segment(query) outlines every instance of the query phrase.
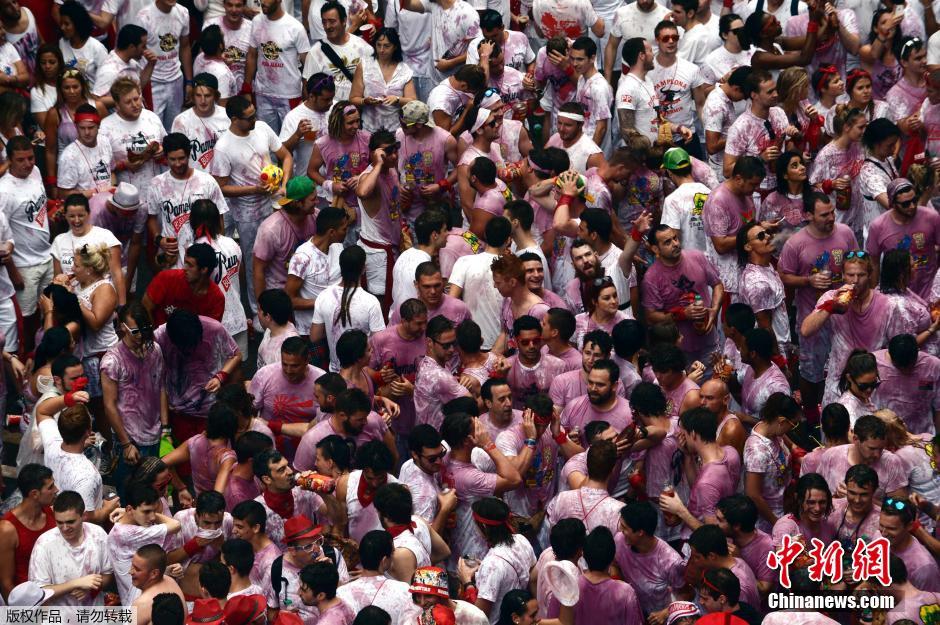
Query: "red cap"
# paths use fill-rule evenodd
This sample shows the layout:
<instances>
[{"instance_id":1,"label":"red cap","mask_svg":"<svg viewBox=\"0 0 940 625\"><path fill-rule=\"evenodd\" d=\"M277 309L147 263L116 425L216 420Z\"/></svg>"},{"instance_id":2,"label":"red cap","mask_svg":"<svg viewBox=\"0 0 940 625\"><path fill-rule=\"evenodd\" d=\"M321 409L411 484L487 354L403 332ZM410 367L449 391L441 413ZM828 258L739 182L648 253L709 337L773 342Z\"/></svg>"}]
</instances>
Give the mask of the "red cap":
<instances>
[{"instance_id":1,"label":"red cap","mask_svg":"<svg viewBox=\"0 0 940 625\"><path fill-rule=\"evenodd\" d=\"M728 612L715 612L704 616L695 621L695 625L747 625L746 621L739 617L735 616Z\"/></svg>"},{"instance_id":2,"label":"red cap","mask_svg":"<svg viewBox=\"0 0 940 625\"><path fill-rule=\"evenodd\" d=\"M213 598L209 599L195 599L193 610L186 619L186 625L220 625L224 619L223 611L220 605L216 599Z\"/></svg>"},{"instance_id":3,"label":"red cap","mask_svg":"<svg viewBox=\"0 0 940 625\"><path fill-rule=\"evenodd\" d=\"M305 539L315 538L321 535L323 531L323 527L315 524L304 515L299 515L291 518L284 523L284 540L285 544L290 544Z\"/></svg>"},{"instance_id":4,"label":"red cap","mask_svg":"<svg viewBox=\"0 0 940 625\"><path fill-rule=\"evenodd\" d=\"M248 625L266 613L266 599L261 595L255 594L253 595L239 595L229 599L226 603L224 611L224 616L226 625Z\"/></svg>"}]
</instances>

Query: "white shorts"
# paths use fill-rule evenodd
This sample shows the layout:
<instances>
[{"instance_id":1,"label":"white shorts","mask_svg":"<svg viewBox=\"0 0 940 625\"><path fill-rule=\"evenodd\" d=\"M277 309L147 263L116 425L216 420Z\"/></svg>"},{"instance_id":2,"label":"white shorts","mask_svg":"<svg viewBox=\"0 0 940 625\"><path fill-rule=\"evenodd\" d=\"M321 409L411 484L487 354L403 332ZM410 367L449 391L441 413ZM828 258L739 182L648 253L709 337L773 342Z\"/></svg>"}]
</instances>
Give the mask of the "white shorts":
<instances>
[{"instance_id":1,"label":"white shorts","mask_svg":"<svg viewBox=\"0 0 940 625\"><path fill-rule=\"evenodd\" d=\"M23 290L16 293L22 316L29 317L36 312L38 304L38 298L42 293L43 289L51 283L53 278L53 262L51 258L46 262L36 265L18 268L25 286Z\"/></svg>"},{"instance_id":2,"label":"white shorts","mask_svg":"<svg viewBox=\"0 0 940 625\"><path fill-rule=\"evenodd\" d=\"M383 249L374 248L364 245L360 240L356 243L366 252L365 275L367 283L367 291L372 294L380 298L385 294L387 288L391 288L391 285L386 285L386 275L388 264L388 253Z\"/></svg>"}]
</instances>

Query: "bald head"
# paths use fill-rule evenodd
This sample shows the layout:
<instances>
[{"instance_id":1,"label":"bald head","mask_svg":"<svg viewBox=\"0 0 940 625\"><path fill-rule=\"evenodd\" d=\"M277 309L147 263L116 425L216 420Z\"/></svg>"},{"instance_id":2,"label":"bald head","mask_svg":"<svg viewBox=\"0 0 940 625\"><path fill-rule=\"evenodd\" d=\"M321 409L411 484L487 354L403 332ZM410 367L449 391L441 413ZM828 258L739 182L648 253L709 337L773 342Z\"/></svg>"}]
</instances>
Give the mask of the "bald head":
<instances>
[{"instance_id":1,"label":"bald head","mask_svg":"<svg viewBox=\"0 0 940 625\"><path fill-rule=\"evenodd\" d=\"M727 384L719 379L714 378L705 382L700 389L701 405L720 418L723 418L727 413L729 408L730 400L729 390Z\"/></svg>"}]
</instances>

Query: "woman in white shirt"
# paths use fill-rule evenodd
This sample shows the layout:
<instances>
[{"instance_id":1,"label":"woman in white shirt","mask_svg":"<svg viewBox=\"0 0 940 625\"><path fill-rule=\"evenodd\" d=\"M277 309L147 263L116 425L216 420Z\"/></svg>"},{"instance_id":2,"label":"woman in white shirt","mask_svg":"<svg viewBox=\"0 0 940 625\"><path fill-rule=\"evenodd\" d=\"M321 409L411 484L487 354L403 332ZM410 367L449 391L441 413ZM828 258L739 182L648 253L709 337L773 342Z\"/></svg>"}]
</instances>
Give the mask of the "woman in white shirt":
<instances>
[{"instance_id":1,"label":"woman in white shirt","mask_svg":"<svg viewBox=\"0 0 940 625\"><path fill-rule=\"evenodd\" d=\"M30 89L30 111L35 118L40 128L44 127L48 110L55 106L57 98L57 80L64 67L63 57L58 47L53 43L45 43L40 46L37 52L37 83Z\"/></svg>"},{"instance_id":2,"label":"woman in white shirt","mask_svg":"<svg viewBox=\"0 0 940 625\"><path fill-rule=\"evenodd\" d=\"M398 115L402 106L417 97L413 80L413 71L403 60L403 54L398 32L391 28L381 28L373 40L374 53L372 57L364 57L356 68L350 93L350 101L361 108L363 128L370 133L380 129L396 129L399 125Z\"/></svg>"},{"instance_id":3,"label":"woman in white shirt","mask_svg":"<svg viewBox=\"0 0 940 625\"><path fill-rule=\"evenodd\" d=\"M60 8L60 14L61 18L60 27L62 35L58 43L64 62L64 67L79 70L90 84L94 81L99 66L103 64L108 55L108 50L100 41L91 36L94 29L94 24L86 9L79 3L72 0L67 0Z\"/></svg>"},{"instance_id":4,"label":"woman in white shirt","mask_svg":"<svg viewBox=\"0 0 940 625\"><path fill-rule=\"evenodd\" d=\"M92 247L103 246L107 249L108 267L113 282L122 304L124 299L124 281L121 266L121 243L110 230L92 225L89 207L88 198L81 194L72 194L67 197L63 208L69 231L58 235L53 241L52 248L54 275L72 274L74 270L74 259L77 254L77 249L85 245Z\"/></svg>"},{"instance_id":5,"label":"woman in white shirt","mask_svg":"<svg viewBox=\"0 0 940 625\"><path fill-rule=\"evenodd\" d=\"M44 123L47 172L47 178L56 179L58 160L65 148L78 138L75 117L78 107L87 103L93 105L102 119L108 115L108 111L100 102L96 102L90 93L88 83L83 74L77 69L67 69L58 77L57 92L57 99L54 107L49 110Z\"/></svg>"}]
</instances>

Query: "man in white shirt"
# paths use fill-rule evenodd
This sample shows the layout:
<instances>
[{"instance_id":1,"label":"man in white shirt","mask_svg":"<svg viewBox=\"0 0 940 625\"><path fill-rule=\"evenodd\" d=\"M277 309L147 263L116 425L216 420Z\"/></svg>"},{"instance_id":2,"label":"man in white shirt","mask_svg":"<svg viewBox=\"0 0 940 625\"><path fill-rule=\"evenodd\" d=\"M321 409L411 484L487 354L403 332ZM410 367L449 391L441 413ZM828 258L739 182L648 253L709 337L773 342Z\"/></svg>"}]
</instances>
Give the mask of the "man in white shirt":
<instances>
[{"instance_id":1,"label":"man in white shirt","mask_svg":"<svg viewBox=\"0 0 940 625\"><path fill-rule=\"evenodd\" d=\"M683 148L671 148L663 155L663 168L677 189L664 199L661 222L678 231L684 248L697 250L704 253L706 249L706 238L702 217L703 207L711 191L706 185L693 180L689 155Z\"/></svg>"},{"instance_id":2,"label":"man in white shirt","mask_svg":"<svg viewBox=\"0 0 940 625\"><path fill-rule=\"evenodd\" d=\"M352 78L362 58L373 55L373 48L360 37L347 32L347 10L338 2L331 0L323 5L320 16L326 36L326 40L319 40L313 44L305 60L303 72L304 80L318 72L330 74L334 80L334 101L347 100L352 86ZM330 56L330 51L340 63L339 67Z\"/></svg>"},{"instance_id":3,"label":"man in white shirt","mask_svg":"<svg viewBox=\"0 0 940 625\"><path fill-rule=\"evenodd\" d=\"M493 282L490 266L493 260L505 252L511 240L512 227L508 219L496 216L486 224L485 233L486 247L481 253L460 257L454 265L449 280L449 292L451 296L463 299L470 310L473 320L480 325L483 337L483 349L490 350L500 334L500 315L503 299Z\"/></svg>"},{"instance_id":4,"label":"man in white shirt","mask_svg":"<svg viewBox=\"0 0 940 625\"><path fill-rule=\"evenodd\" d=\"M583 132L602 148L609 131L610 111L613 98L613 92L610 85L596 67L597 44L588 37L580 37L573 42L569 51L570 63L579 77L576 90L576 100L585 107L585 121Z\"/></svg>"},{"instance_id":5,"label":"man in white shirt","mask_svg":"<svg viewBox=\"0 0 940 625\"><path fill-rule=\"evenodd\" d=\"M305 176L316 138L327 133L328 119L336 93L336 87L332 75L318 71L307 79L306 88L307 98L291 110L285 117L278 137L285 148L291 152L294 158L293 176Z\"/></svg>"},{"instance_id":6,"label":"man in white shirt","mask_svg":"<svg viewBox=\"0 0 940 625\"><path fill-rule=\"evenodd\" d=\"M156 61L152 71L151 84L153 110L160 118L165 128L170 127L182 108L184 80L187 94L191 91L192 79L192 52L189 39L189 11L174 0L155 0L138 12L138 22L148 33L147 48L156 55Z\"/></svg>"},{"instance_id":7,"label":"man in white shirt","mask_svg":"<svg viewBox=\"0 0 940 625\"><path fill-rule=\"evenodd\" d=\"M284 118L290 110L300 103L301 91L301 77L299 69L310 49L310 41L301 23L285 12L280 0L262 0L261 12L253 18L242 93L254 93L260 119L273 129L275 133L279 132Z\"/></svg>"},{"instance_id":8,"label":"man in white shirt","mask_svg":"<svg viewBox=\"0 0 940 625\"><path fill-rule=\"evenodd\" d=\"M98 137L101 120L95 106L86 103L78 106L73 119L76 128L77 138L66 147L58 158L56 184L60 198L64 198L74 192L82 193L89 197L115 185L112 171L113 163L113 156L110 144L105 141L99 141Z\"/></svg>"},{"instance_id":9,"label":"man in white shirt","mask_svg":"<svg viewBox=\"0 0 940 625\"><path fill-rule=\"evenodd\" d=\"M207 15L203 25L204 29L211 25L218 25L222 31L225 47L223 55L236 80L236 89L240 91L244 82L245 67L251 31L251 21L244 17L246 0L223 0L224 15L212 17Z\"/></svg>"},{"instance_id":10,"label":"man in white shirt","mask_svg":"<svg viewBox=\"0 0 940 625\"><path fill-rule=\"evenodd\" d=\"M745 91L748 77L753 70L750 66L741 66L732 71L727 81L719 84L711 91L706 99L702 112L702 123L705 133L705 142L709 165L715 173L719 181L724 181L724 150L729 129L744 107Z\"/></svg>"},{"instance_id":11,"label":"man in white shirt","mask_svg":"<svg viewBox=\"0 0 940 625\"><path fill-rule=\"evenodd\" d=\"M8 221L15 245L12 252L12 261L6 264L12 282L17 291L16 297L24 320L23 344L27 351L31 351L34 343L33 338L41 320L37 313L38 299L44 288L52 282L53 270L45 190L39 169L35 165L35 150L29 139L23 136L14 136L6 145L6 158L9 164L7 172L0 180L0 210Z\"/></svg>"},{"instance_id":12,"label":"man in white shirt","mask_svg":"<svg viewBox=\"0 0 940 625\"><path fill-rule=\"evenodd\" d=\"M141 86L133 78L121 76L111 85L110 94L115 106L114 112L102 120L99 132L99 140L108 140L111 146L118 182L127 182L142 190L148 188L153 178L163 170L160 159L163 154L161 143L166 131L160 118L153 112L144 108Z\"/></svg>"},{"instance_id":13,"label":"man in white shirt","mask_svg":"<svg viewBox=\"0 0 940 625\"><path fill-rule=\"evenodd\" d=\"M231 580L227 599L242 595L263 595L263 589L251 581L250 576L254 565L255 555L251 543L241 538L231 538L222 543L220 561L228 568Z\"/></svg>"},{"instance_id":14,"label":"man in white shirt","mask_svg":"<svg viewBox=\"0 0 940 625\"><path fill-rule=\"evenodd\" d=\"M214 155L214 147L219 137L229 126L230 122L223 107L217 104L219 96L218 80L214 75L204 72L193 77L193 106L180 114L173 120L171 132L183 134L191 140L190 158L192 167L206 173L210 172L212 159Z\"/></svg>"},{"instance_id":15,"label":"man in white shirt","mask_svg":"<svg viewBox=\"0 0 940 625\"><path fill-rule=\"evenodd\" d=\"M439 211L432 209L427 209L418 216L414 223L415 245L401 253L394 263L392 282L392 299L394 308L400 306L406 299L419 297L417 291L414 280L415 270L422 262L430 261L437 257L439 251L446 243L448 231L446 217Z\"/></svg>"},{"instance_id":16,"label":"man in white shirt","mask_svg":"<svg viewBox=\"0 0 940 625\"><path fill-rule=\"evenodd\" d=\"M142 86L149 84L156 63L157 57L155 53L148 49L148 32L140 26L134 24L130 24L121 28L118 34L115 50L111 51L104 61L98 68L91 90L92 94L107 106L115 106L110 93L111 86L118 77L129 76L133 78ZM141 59L146 59L146 63L140 63Z\"/></svg>"},{"instance_id":17,"label":"man in white shirt","mask_svg":"<svg viewBox=\"0 0 940 625\"><path fill-rule=\"evenodd\" d=\"M706 56L713 51L721 46L722 42L718 33L719 18L712 15L710 0L673 0L672 5L672 21L679 27L683 29L679 43L678 55L698 66L702 65Z\"/></svg>"},{"instance_id":18,"label":"man in white shirt","mask_svg":"<svg viewBox=\"0 0 940 625\"><path fill-rule=\"evenodd\" d=\"M66 490L57 495L53 505L56 527L40 535L33 547L29 565L29 579L55 592L46 605L71 606L104 606L104 594L97 592L113 583L113 571L107 546L107 534L99 525L82 522L86 506L81 494Z\"/></svg>"},{"instance_id":19,"label":"man in white shirt","mask_svg":"<svg viewBox=\"0 0 940 625\"><path fill-rule=\"evenodd\" d=\"M570 168L576 171L584 172L593 167L599 167L604 160L603 152L590 136L584 134L583 130L585 123L585 107L579 102L569 102L562 105L557 113L556 128L557 132L546 141L545 147L557 147L566 151L570 160Z\"/></svg>"},{"instance_id":20,"label":"man in white shirt","mask_svg":"<svg viewBox=\"0 0 940 625\"><path fill-rule=\"evenodd\" d=\"M604 52L604 75L610 84L614 84L615 72L618 77L620 73L621 41L638 37L646 37L653 31L656 25L670 15L670 10L655 0L639 0L633 3L621 5L614 14L609 36Z\"/></svg>"},{"instance_id":21,"label":"man in white shirt","mask_svg":"<svg viewBox=\"0 0 940 625\"><path fill-rule=\"evenodd\" d=\"M293 160L291 154L278 139L274 130L265 121L257 122L258 113L255 107L244 96L235 96L226 103L226 112L231 121L229 130L221 135L217 143L212 166L212 171L225 197L230 198L232 220L238 233L243 259L246 259L246 275L253 275L253 248L259 225L272 212L271 195L276 192L282 196L286 195L286 184L290 178ZM262 186L260 178L262 169L272 162L271 153L276 156L283 171L283 178L278 188ZM248 284L249 302L253 314L256 307L256 297L253 279ZM292 18L286 15L280 19Z\"/></svg>"},{"instance_id":22,"label":"man in white shirt","mask_svg":"<svg viewBox=\"0 0 940 625\"><path fill-rule=\"evenodd\" d=\"M588 29L597 37L603 37L605 33L605 24L595 11L594 3L587 0L535 0L532 6L532 14L534 18L536 31L544 38L549 39L557 35L563 35L569 39L575 39L587 34Z\"/></svg>"},{"instance_id":23,"label":"man in white shirt","mask_svg":"<svg viewBox=\"0 0 940 625\"><path fill-rule=\"evenodd\" d=\"M706 56L701 66L701 71L704 79L707 83L716 84L729 72L741 66L749 64L754 51L746 40L742 41L739 36L746 36L744 32L744 22L741 17L733 13L723 14L719 20L719 35L722 40L722 46L714 50Z\"/></svg>"},{"instance_id":24,"label":"man in white shirt","mask_svg":"<svg viewBox=\"0 0 940 625\"><path fill-rule=\"evenodd\" d=\"M680 36L678 28L672 21L664 20L656 25L654 32L658 51L653 60L654 66L648 75L659 100L662 117L671 124L673 131L673 144L682 146L694 157L704 159L699 136L692 131L695 123L697 109L703 105L706 97L706 84L697 66L676 55ZM680 134L680 128L685 128L694 133L688 140Z\"/></svg>"},{"instance_id":25,"label":"man in white shirt","mask_svg":"<svg viewBox=\"0 0 940 625\"><path fill-rule=\"evenodd\" d=\"M638 37L625 42L622 54L623 60L629 67L629 71L621 76L618 86L616 99L620 136L621 140L626 141L628 132L638 132L646 137L652 142L656 142L659 131L659 109L660 103L656 91L648 77L648 73L654 68L652 45L647 40Z\"/></svg>"}]
</instances>

